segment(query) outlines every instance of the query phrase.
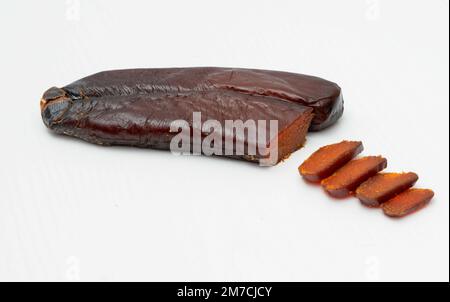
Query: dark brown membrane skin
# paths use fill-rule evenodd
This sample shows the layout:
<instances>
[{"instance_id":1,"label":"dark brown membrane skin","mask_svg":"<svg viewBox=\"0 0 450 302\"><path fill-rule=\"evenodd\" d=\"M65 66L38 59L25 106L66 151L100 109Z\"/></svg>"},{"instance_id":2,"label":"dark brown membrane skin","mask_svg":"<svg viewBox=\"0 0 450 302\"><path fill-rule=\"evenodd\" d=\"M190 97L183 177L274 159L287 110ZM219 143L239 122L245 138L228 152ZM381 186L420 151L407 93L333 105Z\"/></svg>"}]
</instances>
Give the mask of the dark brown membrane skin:
<instances>
[{"instance_id":1,"label":"dark brown membrane skin","mask_svg":"<svg viewBox=\"0 0 450 302\"><path fill-rule=\"evenodd\" d=\"M241 120L266 121L266 133L269 134L270 120L277 120L280 154L272 164L275 164L303 145L306 133L312 118L312 109L295 103L274 98L244 94L238 92L225 90L219 93L215 90L209 91L160 92L133 94L122 94L112 91L93 94L91 90L85 91L91 96L74 96L65 89L51 88L45 93L41 102L42 118L47 127L57 133L76 137L92 143L103 145L123 145L168 150L172 140L179 131L171 132L170 127L174 120L184 120L188 122L192 133L194 112L201 112L202 122L209 120L215 120L219 122L224 130L225 120ZM246 153L241 156L229 156L250 161L258 161L264 154L250 154ZM243 142L246 148L262 143L246 136ZM224 131L222 137L223 142L227 137L234 141L238 139L235 133L228 133ZM271 139L268 134L263 141L264 146L270 147Z\"/></svg>"},{"instance_id":2,"label":"dark brown membrane skin","mask_svg":"<svg viewBox=\"0 0 450 302\"><path fill-rule=\"evenodd\" d=\"M314 117L310 127L310 131L317 131L327 128L336 122L343 115L343 100L340 87L335 83L316 77L286 72L250 69L209 67L196 67L190 68L131 69L100 72L77 81L63 88L72 98L79 99L94 97L119 96L162 94L166 93L170 95L195 91L235 91L240 93L271 97L293 102L313 108Z\"/></svg>"}]
</instances>

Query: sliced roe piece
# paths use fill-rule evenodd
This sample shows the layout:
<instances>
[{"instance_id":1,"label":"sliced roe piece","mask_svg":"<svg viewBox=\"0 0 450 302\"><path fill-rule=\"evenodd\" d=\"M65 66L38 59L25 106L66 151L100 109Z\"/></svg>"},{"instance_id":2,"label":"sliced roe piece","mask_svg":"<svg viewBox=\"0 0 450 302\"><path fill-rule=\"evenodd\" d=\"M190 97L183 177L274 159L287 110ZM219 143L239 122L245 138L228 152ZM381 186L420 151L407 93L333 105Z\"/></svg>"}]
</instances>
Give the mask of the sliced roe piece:
<instances>
[{"instance_id":1,"label":"sliced roe piece","mask_svg":"<svg viewBox=\"0 0 450 302\"><path fill-rule=\"evenodd\" d=\"M363 151L363 145L361 141L345 141L344 141L322 147L316 151L300 165L298 169L300 174L307 180L311 182L317 182L333 174L338 169L354 158L357 155Z\"/></svg>"},{"instance_id":2,"label":"sliced roe piece","mask_svg":"<svg viewBox=\"0 0 450 302\"><path fill-rule=\"evenodd\" d=\"M326 192L327 192L332 196L340 198L348 196L351 193L363 182L372 176L383 170L387 167L387 160L381 156L368 156L357 159L355 159L349 162L329 177L324 179L321 183Z\"/></svg>"},{"instance_id":3,"label":"sliced roe piece","mask_svg":"<svg viewBox=\"0 0 450 302\"><path fill-rule=\"evenodd\" d=\"M413 188L405 191L399 194L393 198L386 202L381 205L383 211L387 216L394 217L402 217L412 213L422 208L428 204L434 196L434 191L427 189L421 189Z\"/></svg>"},{"instance_id":4,"label":"sliced roe piece","mask_svg":"<svg viewBox=\"0 0 450 302\"><path fill-rule=\"evenodd\" d=\"M377 207L392 198L396 195L406 190L414 185L418 179L418 174L411 172L406 173L380 173L370 178L359 186L356 191L356 197L365 205L371 207Z\"/></svg>"}]
</instances>

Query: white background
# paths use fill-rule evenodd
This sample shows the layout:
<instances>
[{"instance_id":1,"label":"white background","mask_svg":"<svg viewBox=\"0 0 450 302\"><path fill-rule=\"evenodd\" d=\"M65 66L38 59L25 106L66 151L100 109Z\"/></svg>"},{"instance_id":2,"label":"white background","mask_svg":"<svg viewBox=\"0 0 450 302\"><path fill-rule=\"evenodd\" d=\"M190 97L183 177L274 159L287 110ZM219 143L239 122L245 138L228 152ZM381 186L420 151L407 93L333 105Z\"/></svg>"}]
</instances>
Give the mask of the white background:
<instances>
[{"instance_id":1,"label":"white background","mask_svg":"<svg viewBox=\"0 0 450 302\"><path fill-rule=\"evenodd\" d=\"M0 216L0 280L135 281L449 281L449 9L447 0L412 1L360 0L336 1L110 1L17 1L2 1L0 12L1 51L0 62L1 97ZM39 98L50 86L61 86L98 71L121 68L176 66L221 66L273 69L317 75L338 83L344 91L346 109L343 119L335 126L323 132L309 134L307 146L274 168L264 168L244 162L204 157L175 157L168 152L115 147L101 147L51 134L42 123L39 110ZM318 147L343 139L361 139L366 147L365 155L383 154L389 161L389 171L415 171L421 176L417 186L435 189L436 197L426 209L400 220L389 219L379 210L364 208L356 199L332 200L318 187L306 184L297 174L297 166Z\"/></svg>"}]
</instances>

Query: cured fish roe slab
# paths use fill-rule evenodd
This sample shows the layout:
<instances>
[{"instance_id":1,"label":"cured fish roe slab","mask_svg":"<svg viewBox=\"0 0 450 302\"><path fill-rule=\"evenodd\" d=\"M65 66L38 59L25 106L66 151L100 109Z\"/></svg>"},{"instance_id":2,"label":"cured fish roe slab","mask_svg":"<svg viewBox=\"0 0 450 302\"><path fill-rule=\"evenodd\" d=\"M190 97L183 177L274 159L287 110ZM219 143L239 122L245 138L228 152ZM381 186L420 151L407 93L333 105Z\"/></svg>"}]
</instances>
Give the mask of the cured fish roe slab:
<instances>
[{"instance_id":1,"label":"cured fish roe slab","mask_svg":"<svg viewBox=\"0 0 450 302\"><path fill-rule=\"evenodd\" d=\"M191 91L172 93L141 92L135 94L129 93L126 88L110 84L108 89L97 86L83 86L82 94L74 96L72 89L51 88L44 95L41 101L41 110L42 118L46 126L56 133L76 137L95 144L104 145L124 145L167 150L171 149L171 142L178 133L170 131L173 122L181 120L187 123L190 150L201 147L202 141L197 144L193 138L194 130L198 132L203 130L200 126L194 124L194 113L200 113L202 121L214 121L224 131L216 132L219 136L214 144L221 145L219 155L255 162L266 161L263 165L274 165L302 146L313 116L313 109L299 104L274 98L240 93L233 91ZM265 122L265 136L259 132L254 135L239 135L237 131L225 131L227 120ZM274 138L270 136L271 121L276 121L278 125ZM243 154L236 152L237 141L244 146ZM251 149L262 145L262 152L250 153ZM226 149L226 140L234 143L231 150ZM207 135L201 132L203 140Z\"/></svg>"},{"instance_id":2,"label":"cured fish roe slab","mask_svg":"<svg viewBox=\"0 0 450 302\"><path fill-rule=\"evenodd\" d=\"M418 175L415 173L410 172L406 173L380 173L370 178L359 186L356 191L356 197L365 205L371 207L377 207L379 206L396 195L406 190L414 185L418 179Z\"/></svg>"},{"instance_id":3,"label":"cured fish roe slab","mask_svg":"<svg viewBox=\"0 0 450 302\"><path fill-rule=\"evenodd\" d=\"M427 189L420 189L412 188L414 189L409 189L391 199L383 204L382 205L383 212L388 216L393 217L403 217L416 211L424 207L431 201L434 196L434 191Z\"/></svg>"},{"instance_id":4,"label":"cured fish roe slab","mask_svg":"<svg viewBox=\"0 0 450 302\"><path fill-rule=\"evenodd\" d=\"M348 196L351 193L363 182L387 167L387 161L384 157L378 156L368 156L357 159L355 159L349 162L329 177L324 179L321 183L326 192L332 196L340 198Z\"/></svg>"},{"instance_id":5,"label":"cured fish roe slab","mask_svg":"<svg viewBox=\"0 0 450 302\"><path fill-rule=\"evenodd\" d=\"M318 182L334 173L338 169L354 158L357 155L363 151L363 144L359 141L342 141L342 142L325 146L316 151L300 165L298 169L300 174L307 180L311 182Z\"/></svg>"},{"instance_id":6,"label":"cured fish roe slab","mask_svg":"<svg viewBox=\"0 0 450 302\"><path fill-rule=\"evenodd\" d=\"M172 95L182 92L197 91L212 91L216 93L223 91L233 91L241 93L281 99L313 108L314 117L309 130L316 131L321 130L332 125L342 116L344 108L341 89L337 84L318 77L289 72L266 70L235 68L211 67L192 67L190 68L173 68L135 69L104 71L84 78L62 88L72 97L79 98L126 95L165 93Z\"/></svg>"}]
</instances>

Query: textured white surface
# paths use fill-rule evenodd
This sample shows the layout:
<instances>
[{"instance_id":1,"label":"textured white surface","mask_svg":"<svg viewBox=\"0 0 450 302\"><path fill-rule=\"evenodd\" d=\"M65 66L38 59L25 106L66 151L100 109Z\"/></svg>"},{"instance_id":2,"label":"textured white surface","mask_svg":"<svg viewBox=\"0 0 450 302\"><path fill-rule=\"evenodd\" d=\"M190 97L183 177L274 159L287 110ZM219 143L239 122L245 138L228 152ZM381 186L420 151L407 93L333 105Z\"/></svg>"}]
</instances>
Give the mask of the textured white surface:
<instances>
[{"instance_id":1,"label":"textured white surface","mask_svg":"<svg viewBox=\"0 0 450 302\"><path fill-rule=\"evenodd\" d=\"M375 1L181 1L28 1L3 1L0 8L2 108L0 122L2 137L0 180L0 280L84 280L216 281L449 281L449 74L448 1ZM335 127L323 132L310 134L307 146L276 167L264 168L238 161L201 157L174 157L168 152L127 148L105 148L53 135L41 123L38 103L43 91L51 86L61 86L97 71L121 68L174 66L228 66L273 69L312 74L340 83L347 103L344 117ZM436 197L429 207L403 220L390 220L379 211L365 208L355 199L336 201L328 197L318 188L304 183L297 173L297 166L317 147L343 139L362 139L368 154L381 154L389 158L389 171L411 170L421 175L417 186L435 189Z\"/></svg>"}]
</instances>

